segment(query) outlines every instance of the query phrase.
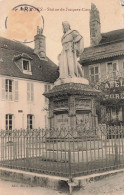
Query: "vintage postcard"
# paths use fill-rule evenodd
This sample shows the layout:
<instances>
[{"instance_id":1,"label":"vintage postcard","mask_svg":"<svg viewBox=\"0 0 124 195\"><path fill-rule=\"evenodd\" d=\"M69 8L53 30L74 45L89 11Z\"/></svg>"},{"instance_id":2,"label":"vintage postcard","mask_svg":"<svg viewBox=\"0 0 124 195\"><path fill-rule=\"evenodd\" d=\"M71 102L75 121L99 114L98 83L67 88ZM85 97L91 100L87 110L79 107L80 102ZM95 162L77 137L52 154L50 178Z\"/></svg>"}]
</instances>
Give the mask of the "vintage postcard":
<instances>
[{"instance_id":1,"label":"vintage postcard","mask_svg":"<svg viewBox=\"0 0 124 195\"><path fill-rule=\"evenodd\" d=\"M25 0L0 0L0 111L0 191L2 195L17 194L31 195L60 194L85 194L89 195L116 194L124 194L124 99L124 0Z\"/></svg>"}]
</instances>

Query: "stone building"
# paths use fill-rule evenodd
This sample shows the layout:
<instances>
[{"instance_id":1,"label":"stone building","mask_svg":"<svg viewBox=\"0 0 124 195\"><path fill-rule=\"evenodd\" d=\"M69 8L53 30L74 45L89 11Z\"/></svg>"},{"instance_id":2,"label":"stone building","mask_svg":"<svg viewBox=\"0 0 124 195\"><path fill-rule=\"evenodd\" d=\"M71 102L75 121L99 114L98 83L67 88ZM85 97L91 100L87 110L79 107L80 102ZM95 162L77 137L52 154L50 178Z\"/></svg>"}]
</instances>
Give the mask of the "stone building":
<instances>
[{"instance_id":1,"label":"stone building","mask_svg":"<svg viewBox=\"0 0 124 195\"><path fill-rule=\"evenodd\" d=\"M1 91L0 96L0 129L5 129L7 130L25 128L30 128L28 129L43 127L41 128L47 127L48 107L48 101L42 94L50 89L58 76L58 72L57 67L46 55L45 44L45 37L39 29L35 38L35 48L33 49L19 42L10 40L0 37L0 87Z\"/></svg>"},{"instance_id":2,"label":"stone building","mask_svg":"<svg viewBox=\"0 0 124 195\"><path fill-rule=\"evenodd\" d=\"M84 51L81 56L80 61L83 67L84 71L84 77L88 79L92 85L98 89L101 89L101 97L97 98L99 102L97 112L99 116L99 122L101 123L120 124L124 123L124 29L116 30L104 33L101 33L100 15L98 10L94 4L91 5L90 20L90 43L91 43L90 47L84 49Z\"/></svg>"}]
</instances>

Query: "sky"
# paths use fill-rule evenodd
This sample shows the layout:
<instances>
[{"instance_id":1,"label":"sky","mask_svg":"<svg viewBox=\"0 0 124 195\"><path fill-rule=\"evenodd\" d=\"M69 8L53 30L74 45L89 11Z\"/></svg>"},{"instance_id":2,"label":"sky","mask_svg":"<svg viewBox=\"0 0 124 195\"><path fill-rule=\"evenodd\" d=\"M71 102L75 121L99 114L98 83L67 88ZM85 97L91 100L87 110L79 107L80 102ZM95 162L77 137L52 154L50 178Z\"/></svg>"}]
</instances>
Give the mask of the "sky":
<instances>
[{"instance_id":1,"label":"sky","mask_svg":"<svg viewBox=\"0 0 124 195\"><path fill-rule=\"evenodd\" d=\"M61 38L63 34L62 29L62 22L67 20L70 24L72 29L78 30L81 35L83 36L84 40L84 47L90 46L90 39L89 18L90 14L89 10L91 9L91 2L95 4L98 9L100 13L101 27L101 32L106 32L119 29L124 28L124 6L120 5L124 2L123 0L81 0L22 0L0 0L0 36L10 39L23 42L26 41L33 41L37 30L37 26L43 27L43 21L41 17L42 15L44 19L44 31L43 33L46 37L46 53L49 58L57 64L58 64L57 56L61 51L62 48L61 43ZM18 10L14 11L12 9L17 6L19 6L22 4L27 4L39 8L40 12L36 11L29 12L25 11L20 11L20 7L18 7ZM28 47L29 46L34 48L34 42L28 43ZM5 27L5 22L7 27Z\"/></svg>"}]
</instances>

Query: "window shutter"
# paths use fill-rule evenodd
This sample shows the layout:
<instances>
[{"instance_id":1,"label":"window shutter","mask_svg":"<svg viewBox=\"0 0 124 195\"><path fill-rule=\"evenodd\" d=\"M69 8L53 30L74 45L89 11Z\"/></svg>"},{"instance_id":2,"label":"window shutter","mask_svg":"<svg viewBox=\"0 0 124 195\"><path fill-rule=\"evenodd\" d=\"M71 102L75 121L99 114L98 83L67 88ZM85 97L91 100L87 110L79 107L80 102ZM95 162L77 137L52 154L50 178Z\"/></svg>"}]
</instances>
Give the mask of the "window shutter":
<instances>
[{"instance_id":1,"label":"window shutter","mask_svg":"<svg viewBox=\"0 0 124 195\"><path fill-rule=\"evenodd\" d=\"M30 83L27 83L27 100L30 101Z\"/></svg>"},{"instance_id":2,"label":"window shutter","mask_svg":"<svg viewBox=\"0 0 124 195\"><path fill-rule=\"evenodd\" d=\"M31 84L31 101L35 100L34 99L34 86L32 82Z\"/></svg>"},{"instance_id":3,"label":"window shutter","mask_svg":"<svg viewBox=\"0 0 124 195\"><path fill-rule=\"evenodd\" d=\"M18 101L18 81L16 81L14 82L15 86L14 84L15 88L15 101Z\"/></svg>"},{"instance_id":4,"label":"window shutter","mask_svg":"<svg viewBox=\"0 0 124 195\"><path fill-rule=\"evenodd\" d=\"M5 100L5 79L2 78L2 100Z\"/></svg>"}]
</instances>

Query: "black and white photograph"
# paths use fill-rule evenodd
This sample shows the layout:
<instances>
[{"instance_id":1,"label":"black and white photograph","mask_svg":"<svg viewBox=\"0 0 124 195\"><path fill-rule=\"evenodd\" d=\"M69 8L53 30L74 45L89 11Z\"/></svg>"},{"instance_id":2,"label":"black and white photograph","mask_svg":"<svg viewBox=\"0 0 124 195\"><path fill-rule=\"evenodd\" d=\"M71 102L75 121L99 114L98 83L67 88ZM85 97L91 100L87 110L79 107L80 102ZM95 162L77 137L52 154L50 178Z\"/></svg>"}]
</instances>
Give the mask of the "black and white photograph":
<instances>
[{"instance_id":1,"label":"black and white photograph","mask_svg":"<svg viewBox=\"0 0 124 195\"><path fill-rule=\"evenodd\" d=\"M124 0L19 0L0 0L0 194L5 195L93 195L124 195Z\"/></svg>"}]
</instances>

